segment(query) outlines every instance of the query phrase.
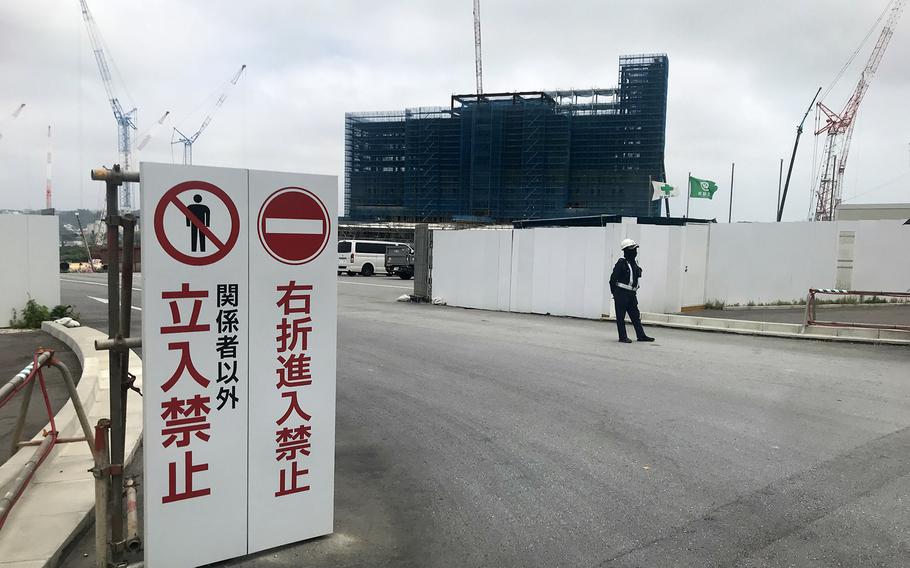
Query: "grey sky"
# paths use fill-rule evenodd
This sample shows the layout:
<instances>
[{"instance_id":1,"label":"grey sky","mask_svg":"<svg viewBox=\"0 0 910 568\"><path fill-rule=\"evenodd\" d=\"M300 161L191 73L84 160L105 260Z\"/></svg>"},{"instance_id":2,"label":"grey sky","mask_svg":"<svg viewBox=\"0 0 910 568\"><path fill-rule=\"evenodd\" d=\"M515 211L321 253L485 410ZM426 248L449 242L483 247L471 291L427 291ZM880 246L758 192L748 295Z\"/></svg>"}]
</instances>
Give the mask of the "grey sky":
<instances>
[{"instance_id":1,"label":"grey sky","mask_svg":"<svg viewBox=\"0 0 910 568\"><path fill-rule=\"evenodd\" d=\"M196 164L313 172L343 176L343 112L446 105L451 94L474 91L472 1L263 1L93 0L89 4L124 82L118 85L121 100L138 105L141 132L168 109L174 118L135 159L171 162L170 126L196 130L217 91L244 62L248 70L193 150ZM668 182L683 186L687 172L719 182L714 201L693 200L692 216L727 218L730 163L736 161L734 220L771 220L776 204L779 158L789 156L797 123L816 88L828 84L864 36L888 0L731 1L599 1L485 0L482 4L485 90L508 91L615 85L619 54L665 52L670 58L667 158ZM91 51L77 0L31 0L0 5L0 133L0 208L43 207L47 123L53 125L55 207L100 207L103 187L88 180L89 168L116 160L116 128ZM910 96L910 15L904 14L859 114L846 175L845 197L852 202L910 201ZM803 219L807 213L814 137L808 124L797 160L785 219ZM826 101L839 111L851 92L871 48L871 41ZM685 210L685 197L670 200L674 215ZM7 119L21 101L29 105L17 120ZM181 161L181 148L173 147L173 161Z\"/></svg>"}]
</instances>

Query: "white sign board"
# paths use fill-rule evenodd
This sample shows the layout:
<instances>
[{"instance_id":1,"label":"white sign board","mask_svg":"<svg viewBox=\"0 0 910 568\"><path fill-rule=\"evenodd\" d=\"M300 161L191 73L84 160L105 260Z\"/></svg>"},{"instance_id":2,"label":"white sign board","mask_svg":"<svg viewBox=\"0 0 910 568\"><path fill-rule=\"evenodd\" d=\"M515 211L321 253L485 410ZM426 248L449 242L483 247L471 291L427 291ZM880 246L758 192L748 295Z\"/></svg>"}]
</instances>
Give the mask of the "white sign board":
<instances>
[{"instance_id":1,"label":"white sign board","mask_svg":"<svg viewBox=\"0 0 910 568\"><path fill-rule=\"evenodd\" d=\"M192 568L333 532L336 329L336 236L337 182L336 177L141 163L143 230L143 319L145 558L148 568Z\"/></svg>"}]
</instances>

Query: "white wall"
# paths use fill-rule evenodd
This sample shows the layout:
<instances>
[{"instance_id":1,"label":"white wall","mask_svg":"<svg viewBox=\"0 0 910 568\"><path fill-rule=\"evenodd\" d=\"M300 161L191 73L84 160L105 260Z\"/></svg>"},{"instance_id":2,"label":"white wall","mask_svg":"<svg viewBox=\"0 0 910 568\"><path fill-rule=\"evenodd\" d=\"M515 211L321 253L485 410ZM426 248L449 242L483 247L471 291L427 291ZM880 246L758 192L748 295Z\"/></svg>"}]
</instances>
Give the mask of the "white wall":
<instances>
[{"instance_id":1,"label":"white wall","mask_svg":"<svg viewBox=\"0 0 910 568\"><path fill-rule=\"evenodd\" d=\"M42 304L52 307L60 304L59 245L58 217L54 216L20 215L0 215L0 264L3 268L0 280L0 327L8 327L13 310L21 311L30 297Z\"/></svg>"},{"instance_id":2,"label":"white wall","mask_svg":"<svg viewBox=\"0 0 910 568\"><path fill-rule=\"evenodd\" d=\"M507 311L510 305L510 292L512 244L512 230L478 230L442 231L436 230L433 235L432 295L444 298L449 305Z\"/></svg>"},{"instance_id":3,"label":"white wall","mask_svg":"<svg viewBox=\"0 0 910 568\"><path fill-rule=\"evenodd\" d=\"M910 225L904 225L902 221L880 220L882 221L851 221L837 222L838 230L856 230L856 238L854 246L854 264L852 278L852 288L856 290L906 292L910 292Z\"/></svg>"},{"instance_id":4,"label":"white wall","mask_svg":"<svg viewBox=\"0 0 910 568\"><path fill-rule=\"evenodd\" d=\"M823 222L794 222L790 223L756 223L714 224L710 226L706 295L708 301L720 300L728 304L765 303L797 300L806 297L809 287L834 288L836 279L837 228L835 223Z\"/></svg>"},{"instance_id":5,"label":"white wall","mask_svg":"<svg viewBox=\"0 0 910 568\"><path fill-rule=\"evenodd\" d=\"M609 310L605 303L604 290L609 276L605 246L605 229L597 227L580 227L576 228L546 228L515 230L512 275L512 296L510 311L593 318L598 318Z\"/></svg>"},{"instance_id":6,"label":"white wall","mask_svg":"<svg viewBox=\"0 0 910 568\"><path fill-rule=\"evenodd\" d=\"M797 300L805 297L809 288L832 288L836 285L838 236L842 230L855 231L852 289L875 291L910 291L910 226L896 221L848 221L833 223L750 223L674 226L641 225L626 222L599 227L543 228L516 230L434 231L433 272L433 295L443 297L450 305L507 311L597 318L612 311L608 281L614 264L621 255L619 244L624 238L633 238L640 244L639 261L643 271L638 297L642 311L672 313L710 301L739 304Z\"/></svg>"}]
</instances>

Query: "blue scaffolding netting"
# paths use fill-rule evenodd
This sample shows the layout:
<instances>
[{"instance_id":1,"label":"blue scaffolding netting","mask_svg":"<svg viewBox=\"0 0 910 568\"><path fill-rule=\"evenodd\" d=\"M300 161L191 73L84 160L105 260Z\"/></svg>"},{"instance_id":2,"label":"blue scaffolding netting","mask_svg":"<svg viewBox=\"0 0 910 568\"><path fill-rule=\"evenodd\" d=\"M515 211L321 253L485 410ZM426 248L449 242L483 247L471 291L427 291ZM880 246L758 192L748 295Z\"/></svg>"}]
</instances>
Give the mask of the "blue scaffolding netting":
<instances>
[{"instance_id":1,"label":"blue scaffolding netting","mask_svg":"<svg viewBox=\"0 0 910 568\"><path fill-rule=\"evenodd\" d=\"M449 107L420 107L401 111L347 113L345 117L345 216L353 220L437 222L454 220L494 222L547 217L604 214L639 216L659 214L657 203L652 204L649 180L665 180L664 159L669 58L663 54L621 56L617 88L453 95Z\"/></svg>"}]
</instances>

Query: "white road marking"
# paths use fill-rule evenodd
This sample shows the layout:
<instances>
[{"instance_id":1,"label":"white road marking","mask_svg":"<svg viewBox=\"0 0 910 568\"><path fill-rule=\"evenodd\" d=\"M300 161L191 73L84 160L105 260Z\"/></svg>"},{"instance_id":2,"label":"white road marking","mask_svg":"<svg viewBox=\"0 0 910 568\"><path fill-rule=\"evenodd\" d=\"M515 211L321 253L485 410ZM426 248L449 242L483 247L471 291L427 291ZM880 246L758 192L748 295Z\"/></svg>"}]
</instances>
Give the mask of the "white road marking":
<instances>
[{"instance_id":1,"label":"white road marking","mask_svg":"<svg viewBox=\"0 0 910 568\"><path fill-rule=\"evenodd\" d=\"M104 304L109 304L108 299L104 298L95 297L91 296L86 296L89 298L97 301ZM142 308L140 307L135 306L131 306L132 310L142 311Z\"/></svg>"},{"instance_id":2,"label":"white road marking","mask_svg":"<svg viewBox=\"0 0 910 568\"><path fill-rule=\"evenodd\" d=\"M365 286L382 287L399 289L406 290L411 290L414 288L411 286L398 286L382 284L376 284L360 282L353 282L342 280L338 280L338 284L360 285Z\"/></svg>"},{"instance_id":3,"label":"white road marking","mask_svg":"<svg viewBox=\"0 0 910 568\"><path fill-rule=\"evenodd\" d=\"M319 219L278 218L267 218L266 223L265 232L269 234L316 234L318 235L323 233L323 221Z\"/></svg>"},{"instance_id":4,"label":"white road marking","mask_svg":"<svg viewBox=\"0 0 910 568\"><path fill-rule=\"evenodd\" d=\"M107 287L109 285L106 283L80 280L61 278L61 281L77 283L91 285ZM142 289L133 287L132 290L135 291L142 291Z\"/></svg>"}]
</instances>

